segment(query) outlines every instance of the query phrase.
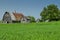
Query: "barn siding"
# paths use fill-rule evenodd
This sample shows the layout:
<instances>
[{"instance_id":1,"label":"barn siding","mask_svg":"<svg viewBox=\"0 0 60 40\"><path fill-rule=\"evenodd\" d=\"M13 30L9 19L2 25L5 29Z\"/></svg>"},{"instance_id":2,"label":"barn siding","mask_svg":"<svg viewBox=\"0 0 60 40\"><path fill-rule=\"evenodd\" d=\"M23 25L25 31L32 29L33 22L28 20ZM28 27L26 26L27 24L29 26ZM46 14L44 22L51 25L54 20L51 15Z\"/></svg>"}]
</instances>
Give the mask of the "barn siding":
<instances>
[{"instance_id":1,"label":"barn siding","mask_svg":"<svg viewBox=\"0 0 60 40\"><path fill-rule=\"evenodd\" d=\"M11 17L9 13L10 12L5 12L4 16L3 17L3 22L6 23L11 23L12 22Z\"/></svg>"}]
</instances>

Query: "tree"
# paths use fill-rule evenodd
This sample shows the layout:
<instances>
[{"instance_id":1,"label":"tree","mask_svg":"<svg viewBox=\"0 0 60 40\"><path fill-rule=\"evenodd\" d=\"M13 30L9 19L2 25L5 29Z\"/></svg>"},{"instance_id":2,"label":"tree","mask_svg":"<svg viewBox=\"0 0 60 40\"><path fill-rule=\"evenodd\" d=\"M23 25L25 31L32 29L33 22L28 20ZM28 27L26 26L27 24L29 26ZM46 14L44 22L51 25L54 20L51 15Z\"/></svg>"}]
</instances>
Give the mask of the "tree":
<instances>
[{"instance_id":1,"label":"tree","mask_svg":"<svg viewBox=\"0 0 60 40\"><path fill-rule=\"evenodd\" d=\"M30 18L30 22L35 22L35 18L32 16L27 16Z\"/></svg>"},{"instance_id":2,"label":"tree","mask_svg":"<svg viewBox=\"0 0 60 40\"><path fill-rule=\"evenodd\" d=\"M58 12L58 17L60 21L60 9Z\"/></svg>"},{"instance_id":3,"label":"tree","mask_svg":"<svg viewBox=\"0 0 60 40\"><path fill-rule=\"evenodd\" d=\"M59 11L58 13L59 10L57 6L53 4L51 4L46 7L44 7L44 8L40 14L41 17L43 21L50 20L48 21L53 21L53 20L57 21L59 18Z\"/></svg>"}]
</instances>

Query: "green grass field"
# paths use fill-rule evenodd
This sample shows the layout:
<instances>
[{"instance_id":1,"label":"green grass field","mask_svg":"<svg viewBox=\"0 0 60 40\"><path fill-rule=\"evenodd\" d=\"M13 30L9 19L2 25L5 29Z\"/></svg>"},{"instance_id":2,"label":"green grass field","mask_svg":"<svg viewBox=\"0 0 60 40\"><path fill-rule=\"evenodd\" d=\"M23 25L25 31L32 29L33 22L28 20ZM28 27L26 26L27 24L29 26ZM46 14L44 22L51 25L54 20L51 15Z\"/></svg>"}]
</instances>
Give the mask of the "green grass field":
<instances>
[{"instance_id":1,"label":"green grass field","mask_svg":"<svg viewBox=\"0 0 60 40\"><path fill-rule=\"evenodd\" d=\"M0 40L60 40L60 22L48 22L44 23L45 22L41 23L30 23L26 24L28 23L24 24L18 24L20 23L16 24L0 24Z\"/></svg>"}]
</instances>

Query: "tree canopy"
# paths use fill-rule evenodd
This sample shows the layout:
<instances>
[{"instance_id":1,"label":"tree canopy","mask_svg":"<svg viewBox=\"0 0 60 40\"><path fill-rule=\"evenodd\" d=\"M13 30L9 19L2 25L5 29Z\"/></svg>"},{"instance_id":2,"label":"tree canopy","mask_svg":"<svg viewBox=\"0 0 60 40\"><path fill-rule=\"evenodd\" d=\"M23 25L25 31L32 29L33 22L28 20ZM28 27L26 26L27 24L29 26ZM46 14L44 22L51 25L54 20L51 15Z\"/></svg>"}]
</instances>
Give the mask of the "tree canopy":
<instances>
[{"instance_id":1,"label":"tree canopy","mask_svg":"<svg viewBox=\"0 0 60 40\"><path fill-rule=\"evenodd\" d=\"M35 22L35 18L32 16L27 16L29 17L31 22Z\"/></svg>"},{"instance_id":2,"label":"tree canopy","mask_svg":"<svg viewBox=\"0 0 60 40\"><path fill-rule=\"evenodd\" d=\"M49 20L50 21L56 20L55 21L59 20L60 16L60 12L57 6L58 5L51 4L49 5L48 6L43 8L42 13L41 11L40 15L43 21Z\"/></svg>"}]
</instances>

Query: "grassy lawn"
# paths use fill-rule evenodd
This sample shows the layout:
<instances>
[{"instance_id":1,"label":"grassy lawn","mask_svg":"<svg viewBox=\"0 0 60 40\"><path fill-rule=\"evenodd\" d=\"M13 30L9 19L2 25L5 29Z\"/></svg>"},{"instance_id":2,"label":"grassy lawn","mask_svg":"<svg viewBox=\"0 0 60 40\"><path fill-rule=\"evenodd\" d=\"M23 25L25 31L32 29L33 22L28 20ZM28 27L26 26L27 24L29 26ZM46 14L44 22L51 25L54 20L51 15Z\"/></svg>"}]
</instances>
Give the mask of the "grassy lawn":
<instances>
[{"instance_id":1,"label":"grassy lawn","mask_svg":"<svg viewBox=\"0 0 60 40\"><path fill-rule=\"evenodd\" d=\"M41 23L33 23L19 24L20 23L16 24L0 24L0 40L60 40L60 22L59 21L57 22L47 22L43 23L45 22Z\"/></svg>"}]
</instances>

